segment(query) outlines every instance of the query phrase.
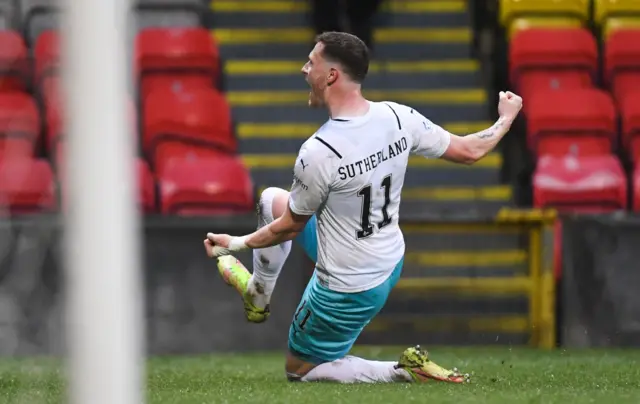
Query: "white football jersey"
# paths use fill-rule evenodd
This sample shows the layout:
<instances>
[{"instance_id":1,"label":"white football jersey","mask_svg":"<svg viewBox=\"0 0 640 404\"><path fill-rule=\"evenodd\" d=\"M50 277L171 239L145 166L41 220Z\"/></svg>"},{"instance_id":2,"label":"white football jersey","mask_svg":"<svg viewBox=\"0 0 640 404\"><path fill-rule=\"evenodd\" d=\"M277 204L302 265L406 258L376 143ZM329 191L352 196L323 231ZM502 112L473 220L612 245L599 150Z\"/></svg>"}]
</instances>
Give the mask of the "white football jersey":
<instances>
[{"instance_id":1,"label":"white football jersey","mask_svg":"<svg viewBox=\"0 0 640 404\"><path fill-rule=\"evenodd\" d=\"M302 145L294 167L294 176L289 203L291 211L300 215L317 215L318 255L316 273L319 281L331 290L353 293L370 289L384 282L404 255L405 245L403 236L398 224L398 216L404 179L410 152L430 158L439 158L450 145L450 134L408 106L390 102L370 102L370 109L366 115L354 118L335 118L328 121Z\"/></svg>"}]
</instances>

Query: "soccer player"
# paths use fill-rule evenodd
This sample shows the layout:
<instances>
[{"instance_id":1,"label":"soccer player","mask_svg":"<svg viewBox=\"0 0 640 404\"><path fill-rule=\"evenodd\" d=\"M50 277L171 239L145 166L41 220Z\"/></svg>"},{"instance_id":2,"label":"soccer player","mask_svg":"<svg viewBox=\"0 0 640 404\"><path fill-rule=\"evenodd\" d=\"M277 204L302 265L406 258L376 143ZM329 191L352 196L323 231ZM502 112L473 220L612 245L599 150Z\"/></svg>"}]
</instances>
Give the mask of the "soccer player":
<instances>
[{"instance_id":1,"label":"soccer player","mask_svg":"<svg viewBox=\"0 0 640 404\"><path fill-rule=\"evenodd\" d=\"M290 192L276 188L268 188L261 194L258 212L258 231L241 237L209 233L204 243L208 257L218 258L218 269L227 283L234 286L241 294L247 319L256 323L265 321L269 314L269 302L279 274L291 249L291 240L297 240L317 266L292 320L285 367L288 379L301 381L368 382L402 382L434 380L459 383L466 381L468 376L436 365L420 347L406 349L398 361L373 361L347 355L363 329L381 309L401 274L405 245L398 221L400 201L409 155L413 153L429 158L442 158L457 163L470 164L482 158L493 149L507 132L522 107L522 98L510 92L501 92L499 96L499 119L488 129L462 137L450 133L430 121L412 108L393 102L371 102L362 97L361 84L368 72L369 57L366 45L354 35L336 32L320 34L302 71L310 87L309 106L327 108L330 119L302 145L293 170L293 184ZM253 248L253 271L252 275L231 253Z\"/></svg>"}]
</instances>

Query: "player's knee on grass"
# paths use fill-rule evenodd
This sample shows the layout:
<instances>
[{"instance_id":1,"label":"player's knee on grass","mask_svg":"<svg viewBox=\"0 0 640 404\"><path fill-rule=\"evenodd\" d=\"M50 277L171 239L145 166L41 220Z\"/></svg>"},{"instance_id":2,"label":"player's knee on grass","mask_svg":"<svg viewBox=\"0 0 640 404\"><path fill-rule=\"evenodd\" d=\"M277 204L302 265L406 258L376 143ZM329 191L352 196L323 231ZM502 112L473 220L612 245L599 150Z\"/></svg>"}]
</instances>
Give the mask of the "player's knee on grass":
<instances>
[{"instance_id":1,"label":"player's knee on grass","mask_svg":"<svg viewBox=\"0 0 640 404\"><path fill-rule=\"evenodd\" d=\"M306 362L295 356L290 352L287 352L285 363L285 370L287 377L288 381L298 381L313 369L317 365L310 363Z\"/></svg>"}]
</instances>

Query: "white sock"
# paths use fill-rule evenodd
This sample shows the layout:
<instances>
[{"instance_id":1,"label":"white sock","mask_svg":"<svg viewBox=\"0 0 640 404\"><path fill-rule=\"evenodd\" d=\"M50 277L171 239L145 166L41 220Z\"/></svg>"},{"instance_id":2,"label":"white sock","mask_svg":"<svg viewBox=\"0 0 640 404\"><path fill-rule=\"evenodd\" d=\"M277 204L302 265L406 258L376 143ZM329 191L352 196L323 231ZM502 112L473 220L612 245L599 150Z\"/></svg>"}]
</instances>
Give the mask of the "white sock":
<instances>
[{"instance_id":1,"label":"white sock","mask_svg":"<svg viewBox=\"0 0 640 404\"><path fill-rule=\"evenodd\" d=\"M300 379L304 382L319 381L345 383L379 383L410 382L414 380L405 369L400 368L396 369L397 362L368 360L353 356L347 356L343 358L332 362L320 364Z\"/></svg>"},{"instance_id":2,"label":"white sock","mask_svg":"<svg viewBox=\"0 0 640 404\"><path fill-rule=\"evenodd\" d=\"M253 272L248 285L249 292L254 295L253 304L260 308L263 308L268 305L279 275L290 252L292 247L292 241L287 241L282 244L262 249L257 249L253 250ZM258 229L274 221L272 209L273 198L281 190L277 188L267 188L262 193L260 199L260 211L258 219Z\"/></svg>"}]
</instances>

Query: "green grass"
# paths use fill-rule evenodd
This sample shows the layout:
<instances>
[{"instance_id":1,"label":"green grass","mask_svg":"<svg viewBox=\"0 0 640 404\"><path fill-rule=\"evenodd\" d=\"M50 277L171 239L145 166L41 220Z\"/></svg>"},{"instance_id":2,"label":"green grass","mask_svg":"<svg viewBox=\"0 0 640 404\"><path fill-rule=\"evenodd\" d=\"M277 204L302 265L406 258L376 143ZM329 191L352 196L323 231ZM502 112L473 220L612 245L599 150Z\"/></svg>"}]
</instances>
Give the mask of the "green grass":
<instances>
[{"instance_id":1,"label":"green grass","mask_svg":"<svg viewBox=\"0 0 640 404\"><path fill-rule=\"evenodd\" d=\"M436 361L446 366L457 367L466 372L473 373L472 384L450 385L444 384L342 385L291 383L285 381L282 356L278 354L224 355L188 357L154 358L149 361L147 385L148 389L148 403L168 404L239 403L330 403L447 403L604 403L609 404L640 403L640 351L624 350L555 351L547 352L523 349L495 348L476 348L460 349L436 348L430 353ZM0 361L0 404L27 403L34 404L63 402L64 393L63 374L57 362L50 360L11 360ZM360 348L355 353L363 357L394 360L401 349L388 349Z\"/></svg>"}]
</instances>

